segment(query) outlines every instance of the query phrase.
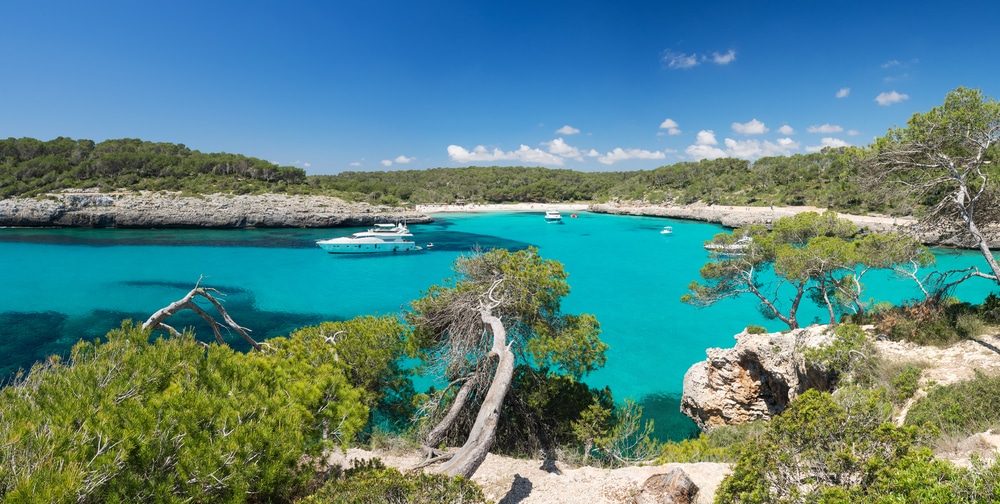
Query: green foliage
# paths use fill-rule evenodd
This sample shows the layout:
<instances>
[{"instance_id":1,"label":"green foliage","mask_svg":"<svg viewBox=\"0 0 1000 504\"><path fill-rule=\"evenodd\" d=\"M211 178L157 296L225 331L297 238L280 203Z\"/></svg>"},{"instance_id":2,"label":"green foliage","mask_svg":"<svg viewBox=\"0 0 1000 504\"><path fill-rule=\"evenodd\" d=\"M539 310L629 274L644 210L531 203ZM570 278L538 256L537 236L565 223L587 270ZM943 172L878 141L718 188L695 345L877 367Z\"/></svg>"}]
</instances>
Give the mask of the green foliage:
<instances>
[{"instance_id":1,"label":"green foliage","mask_svg":"<svg viewBox=\"0 0 1000 504\"><path fill-rule=\"evenodd\" d=\"M393 468L387 468L378 458L367 461L354 461L354 467L345 471L339 476L330 480L316 493L298 502L302 504L394 504L421 503L466 503L471 504L487 502L480 488L474 483L462 477L451 478L442 475L419 472L404 474Z\"/></svg>"},{"instance_id":2,"label":"green foliage","mask_svg":"<svg viewBox=\"0 0 1000 504\"><path fill-rule=\"evenodd\" d=\"M891 502L960 502L969 489L960 482L962 471L934 458L929 450L918 446L925 433L915 427L895 427L889 420L891 408L877 392L849 390L836 399L831 395L810 390L799 397L783 414L772 421L765 434L742 451L731 475L724 480L716 494L716 503Z\"/></svg>"},{"instance_id":3,"label":"green foliage","mask_svg":"<svg viewBox=\"0 0 1000 504\"><path fill-rule=\"evenodd\" d=\"M944 434L966 436L1000 426L1000 377L986 375L977 370L974 378L949 385L935 387L924 397L917 400L910 409L905 420L906 425L917 425L930 424Z\"/></svg>"},{"instance_id":4,"label":"green foliage","mask_svg":"<svg viewBox=\"0 0 1000 504\"><path fill-rule=\"evenodd\" d=\"M305 172L299 168L278 166L263 160L225 153L207 154L191 150L181 144L156 143L134 139L107 140L97 144L89 140L76 140L61 137L46 143L28 138L0 140L0 197L16 195L33 196L60 189L97 187L107 190L117 189L182 191L202 194L218 192L252 193L265 191L282 192L291 187L302 186L307 182Z\"/></svg>"},{"instance_id":5,"label":"green foliage","mask_svg":"<svg viewBox=\"0 0 1000 504\"><path fill-rule=\"evenodd\" d=\"M290 359L266 355L237 353L225 346L204 346L189 336L149 342L149 332L128 323L108 334L106 343L78 343L66 364L55 359L36 365L26 377L0 391L0 456L6 461L0 468L0 495L6 502L134 502L144 500L160 502L289 502L303 493L316 476L305 460L319 455L337 436L348 440L364 425L367 413L358 390L350 385L339 366L321 358L317 368L301 364L312 356L297 355Z\"/></svg>"},{"instance_id":6,"label":"green foliage","mask_svg":"<svg viewBox=\"0 0 1000 504\"><path fill-rule=\"evenodd\" d=\"M408 319L414 327L414 334L421 347L427 349L437 345L452 345L467 335L461 333L466 327L448 315L454 309L469 310L471 319L478 319L478 305L487 299L495 277L505 278L493 291L493 297L503 302L492 310L504 323L509 338L516 342L515 347L526 349L535 365L550 368L577 378L603 366L606 360L607 345L599 340L599 325L592 315L569 315L561 313L561 299L569 293L568 276L559 262L542 258L535 247L513 253L502 248L456 259L455 266L457 277L450 285L433 285L423 297L413 302Z\"/></svg>"},{"instance_id":7,"label":"green foliage","mask_svg":"<svg viewBox=\"0 0 1000 504\"><path fill-rule=\"evenodd\" d=\"M234 154L207 154L192 150L183 145L124 139L95 142L61 137L47 142L29 138L0 140L0 197L16 195L33 196L63 189L84 188L178 191L188 194L281 192L295 194L325 194L382 205L465 202L475 203L641 200L656 204L705 202L711 204L746 205L812 205L854 213L891 208L887 203L871 203L857 187L849 149L827 149L820 153L762 158L752 162L730 158L679 163L647 171L619 172L584 172L536 167L469 167L417 170L354 172L308 176L299 168L277 166L262 160Z\"/></svg>"},{"instance_id":8,"label":"green foliage","mask_svg":"<svg viewBox=\"0 0 1000 504\"><path fill-rule=\"evenodd\" d=\"M770 318L777 318L792 328L798 328L797 311L803 297L808 297L827 309L829 323L835 323L838 315L846 313L863 314L868 304L862 301L864 290L862 279L872 269L897 269L917 264L928 265L934 258L916 239L895 235L855 237L858 228L848 220L839 218L835 212L828 211L821 215L815 212L806 212L776 220L772 230L754 226L716 235L708 245L717 250L699 272L703 282L694 281L689 286L690 293L683 296L680 301L700 306L707 306L726 298L750 295L759 299L762 314ZM737 241L748 237L753 240L733 253L732 248ZM768 271L774 271L774 280L766 280Z\"/></svg>"},{"instance_id":9,"label":"green foliage","mask_svg":"<svg viewBox=\"0 0 1000 504\"><path fill-rule=\"evenodd\" d=\"M845 385L850 384L869 385L872 381L879 363L878 352L869 336L859 326L852 324L840 324L833 328L834 337L830 343L815 347L806 348L803 352L803 356L810 365L818 367L834 376L834 381Z\"/></svg>"},{"instance_id":10,"label":"green foliage","mask_svg":"<svg viewBox=\"0 0 1000 504\"><path fill-rule=\"evenodd\" d=\"M300 328L287 337L272 338L267 341L263 353L277 359L295 362L318 373L331 372L328 368L336 367L344 372L350 384L361 392L363 404L370 409L369 433L376 428L397 430L407 425L414 412L412 399L416 394L411 379L414 369L402 367L402 358L415 356L416 349L409 338L407 329L397 317L387 316L380 317L363 316L343 322L325 322L317 326Z\"/></svg>"},{"instance_id":11,"label":"green foliage","mask_svg":"<svg viewBox=\"0 0 1000 504\"><path fill-rule=\"evenodd\" d=\"M611 466L619 466L647 462L656 458L661 444L651 437L653 430L653 420L642 422L642 408L633 400L627 399L613 410L602 404L594 404L581 414L579 420L573 422L572 428L577 437L583 444L585 458L592 457L599 462Z\"/></svg>"},{"instance_id":12,"label":"green foliage","mask_svg":"<svg viewBox=\"0 0 1000 504\"><path fill-rule=\"evenodd\" d=\"M969 318L976 315L977 310L967 303L962 303L949 299L945 299L939 302L933 299L920 302L906 303L901 306L886 307L872 314L871 321L875 326L877 331L896 341L908 341L922 345L946 346L971 337L979 336L983 325L976 319Z\"/></svg>"},{"instance_id":13,"label":"green foliage","mask_svg":"<svg viewBox=\"0 0 1000 504\"><path fill-rule=\"evenodd\" d=\"M745 330L749 334L764 334L768 333L767 329L761 326L751 324L747 326Z\"/></svg>"},{"instance_id":14,"label":"green foliage","mask_svg":"<svg viewBox=\"0 0 1000 504\"><path fill-rule=\"evenodd\" d=\"M735 463L744 447L760 438L766 428L766 423L762 421L758 421L745 424L717 427L708 432L702 432L696 438L688 439L677 442L666 442L661 447L656 464L679 463L716 462Z\"/></svg>"},{"instance_id":15,"label":"green foliage","mask_svg":"<svg viewBox=\"0 0 1000 504\"><path fill-rule=\"evenodd\" d=\"M894 404L901 404L912 397L919 388L919 379L922 373L920 368L911 364L907 364L899 373L890 380L890 398Z\"/></svg>"}]
</instances>

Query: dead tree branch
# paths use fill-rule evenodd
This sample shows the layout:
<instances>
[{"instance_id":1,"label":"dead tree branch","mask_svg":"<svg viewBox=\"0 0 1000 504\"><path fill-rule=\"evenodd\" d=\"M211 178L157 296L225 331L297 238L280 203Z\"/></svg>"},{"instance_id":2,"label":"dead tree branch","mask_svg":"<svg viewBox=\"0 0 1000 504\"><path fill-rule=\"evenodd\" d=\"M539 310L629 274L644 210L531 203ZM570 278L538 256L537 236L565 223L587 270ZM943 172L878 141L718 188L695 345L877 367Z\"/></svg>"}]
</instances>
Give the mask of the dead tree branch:
<instances>
[{"instance_id":1,"label":"dead tree branch","mask_svg":"<svg viewBox=\"0 0 1000 504\"><path fill-rule=\"evenodd\" d=\"M209 301L217 310L229 328L235 331L256 350L260 350L262 346L249 335L249 329L241 326L234 321L222 305L213 294L221 295L217 289L200 287L200 278L195 287L182 298L153 313L142 325L143 329L164 330L174 336L180 335L179 331L164 322L164 320L185 309L190 309L201 317L212 329L218 343L224 344L219 322L195 303L196 299L200 297Z\"/></svg>"}]
</instances>

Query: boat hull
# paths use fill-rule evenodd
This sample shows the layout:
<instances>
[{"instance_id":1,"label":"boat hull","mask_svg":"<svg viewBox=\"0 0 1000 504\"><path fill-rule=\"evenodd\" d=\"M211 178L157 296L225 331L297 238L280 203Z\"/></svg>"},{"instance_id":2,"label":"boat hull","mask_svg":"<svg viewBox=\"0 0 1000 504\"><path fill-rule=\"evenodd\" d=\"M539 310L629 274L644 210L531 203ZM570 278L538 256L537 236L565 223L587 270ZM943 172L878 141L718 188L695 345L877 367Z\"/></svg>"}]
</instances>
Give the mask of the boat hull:
<instances>
[{"instance_id":1,"label":"boat hull","mask_svg":"<svg viewBox=\"0 0 1000 504\"><path fill-rule=\"evenodd\" d=\"M327 252L333 254L385 253L391 253L415 251L422 249L414 243L409 242L391 243L358 243L317 243L321 248Z\"/></svg>"}]
</instances>

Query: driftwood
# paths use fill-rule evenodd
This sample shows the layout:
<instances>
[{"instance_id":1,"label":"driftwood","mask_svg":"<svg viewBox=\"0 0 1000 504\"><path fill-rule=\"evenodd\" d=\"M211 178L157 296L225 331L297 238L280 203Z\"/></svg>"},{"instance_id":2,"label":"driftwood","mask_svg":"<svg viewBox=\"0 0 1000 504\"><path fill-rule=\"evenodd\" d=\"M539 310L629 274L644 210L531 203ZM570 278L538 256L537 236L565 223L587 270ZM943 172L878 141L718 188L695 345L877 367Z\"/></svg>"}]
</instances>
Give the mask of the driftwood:
<instances>
[{"instance_id":1,"label":"driftwood","mask_svg":"<svg viewBox=\"0 0 1000 504\"><path fill-rule=\"evenodd\" d=\"M193 311L209 324L212 329L219 344L225 344L220 328L219 322L194 302L199 297L206 299L215 307L228 327L238 333L256 350L260 350L262 346L249 335L250 330L236 323L213 294L222 294L217 290L212 288L200 287L200 278L195 287L182 298L155 312L142 325L143 329L164 330L174 336L179 336L180 332L163 321L183 309L189 309Z\"/></svg>"}]
</instances>

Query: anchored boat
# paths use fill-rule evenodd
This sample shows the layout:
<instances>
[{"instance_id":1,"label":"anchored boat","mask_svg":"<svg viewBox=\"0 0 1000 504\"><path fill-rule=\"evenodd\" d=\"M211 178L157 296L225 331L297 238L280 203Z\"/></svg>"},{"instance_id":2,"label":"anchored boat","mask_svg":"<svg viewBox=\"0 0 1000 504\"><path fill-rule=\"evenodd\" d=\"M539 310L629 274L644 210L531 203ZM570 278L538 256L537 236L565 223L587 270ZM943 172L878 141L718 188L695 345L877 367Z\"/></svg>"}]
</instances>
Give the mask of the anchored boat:
<instances>
[{"instance_id":1,"label":"anchored boat","mask_svg":"<svg viewBox=\"0 0 1000 504\"><path fill-rule=\"evenodd\" d=\"M316 241L317 245L330 253L369 253L392 252L405 252L413 250L421 250L421 247L417 246L412 235L404 224L375 224L375 227L365 231L355 233L347 237L341 237Z\"/></svg>"}]
</instances>

